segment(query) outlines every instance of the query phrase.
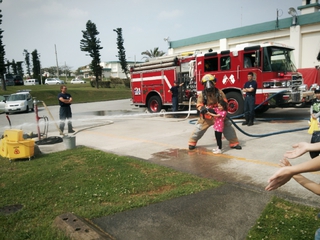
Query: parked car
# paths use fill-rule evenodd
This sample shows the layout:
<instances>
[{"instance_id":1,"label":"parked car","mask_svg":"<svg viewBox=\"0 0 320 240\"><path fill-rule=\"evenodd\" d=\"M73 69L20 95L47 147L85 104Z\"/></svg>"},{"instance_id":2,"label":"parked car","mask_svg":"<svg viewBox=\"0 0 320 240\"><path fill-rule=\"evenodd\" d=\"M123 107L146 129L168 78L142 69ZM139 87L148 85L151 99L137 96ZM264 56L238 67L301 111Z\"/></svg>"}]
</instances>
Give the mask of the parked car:
<instances>
[{"instance_id":1,"label":"parked car","mask_svg":"<svg viewBox=\"0 0 320 240\"><path fill-rule=\"evenodd\" d=\"M27 79L26 81L25 79L24 85L39 85L39 83L38 79Z\"/></svg>"},{"instance_id":2,"label":"parked car","mask_svg":"<svg viewBox=\"0 0 320 240\"><path fill-rule=\"evenodd\" d=\"M48 78L45 80L45 84L48 85L52 85L65 84L64 81L57 78Z\"/></svg>"},{"instance_id":3,"label":"parked car","mask_svg":"<svg viewBox=\"0 0 320 240\"><path fill-rule=\"evenodd\" d=\"M23 112L29 112L29 110L33 111L34 110L33 99L30 93L26 91L21 92L15 93L10 95L5 104L5 111L6 113Z\"/></svg>"},{"instance_id":4,"label":"parked car","mask_svg":"<svg viewBox=\"0 0 320 240\"><path fill-rule=\"evenodd\" d=\"M83 84L87 82L81 79L79 79L75 78L77 79L73 79L69 82L72 84Z\"/></svg>"},{"instance_id":5,"label":"parked car","mask_svg":"<svg viewBox=\"0 0 320 240\"><path fill-rule=\"evenodd\" d=\"M4 77L6 82L6 86L14 86L14 76L11 74L4 74Z\"/></svg>"},{"instance_id":6,"label":"parked car","mask_svg":"<svg viewBox=\"0 0 320 240\"><path fill-rule=\"evenodd\" d=\"M14 75L13 77L14 85L24 85L24 82L22 77L18 75Z\"/></svg>"}]
</instances>

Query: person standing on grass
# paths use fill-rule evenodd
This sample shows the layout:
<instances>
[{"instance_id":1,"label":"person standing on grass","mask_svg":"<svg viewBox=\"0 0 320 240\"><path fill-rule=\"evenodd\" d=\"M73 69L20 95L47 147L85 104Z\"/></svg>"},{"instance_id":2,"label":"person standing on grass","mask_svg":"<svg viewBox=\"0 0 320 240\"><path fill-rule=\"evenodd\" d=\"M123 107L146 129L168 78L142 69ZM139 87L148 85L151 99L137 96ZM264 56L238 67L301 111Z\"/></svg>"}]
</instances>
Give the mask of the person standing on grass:
<instances>
[{"instance_id":1,"label":"person standing on grass","mask_svg":"<svg viewBox=\"0 0 320 240\"><path fill-rule=\"evenodd\" d=\"M214 122L213 129L214 127L215 136L217 144L217 148L212 150L213 153L218 154L222 153L222 135L224 127L224 121L227 115L227 104L224 100L220 100L217 107L214 108L214 112L216 113L208 112L208 114L214 117Z\"/></svg>"},{"instance_id":2,"label":"person standing on grass","mask_svg":"<svg viewBox=\"0 0 320 240\"><path fill-rule=\"evenodd\" d=\"M178 84L178 81L174 81L174 86L173 86L167 91L172 93L172 110L173 112L177 112L178 110L178 99L179 87L183 85L184 83L185 82ZM177 116L175 113L174 117L176 118Z\"/></svg>"},{"instance_id":3,"label":"person standing on grass","mask_svg":"<svg viewBox=\"0 0 320 240\"><path fill-rule=\"evenodd\" d=\"M71 107L72 100L72 96L68 93L67 92L67 88L64 84L60 87L60 91L62 91L58 94L58 98L60 107L59 111L60 127L60 134L63 135L64 128L65 124L65 121L68 120L67 125L68 123L68 133L72 133L76 132L73 129L71 120L72 116Z\"/></svg>"}]
</instances>

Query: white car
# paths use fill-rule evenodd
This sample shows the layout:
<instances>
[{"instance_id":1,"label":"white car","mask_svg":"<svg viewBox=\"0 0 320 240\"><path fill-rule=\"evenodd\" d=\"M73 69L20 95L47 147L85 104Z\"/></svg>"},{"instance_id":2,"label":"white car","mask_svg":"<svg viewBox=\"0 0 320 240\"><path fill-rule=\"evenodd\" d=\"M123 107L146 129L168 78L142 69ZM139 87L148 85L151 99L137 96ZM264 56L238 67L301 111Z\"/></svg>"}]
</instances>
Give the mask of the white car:
<instances>
[{"instance_id":1,"label":"white car","mask_svg":"<svg viewBox=\"0 0 320 240\"><path fill-rule=\"evenodd\" d=\"M28 79L24 81L24 85L39 85L39 83L38 79Z\"/></svg>"},{"instance_id":2,"label":"white car","mask_svg":"<svg viewBox=\"0 0 320 240\"><path fill-rule=\"evenodd\" d=\"M48 78L45 80L45 84L48 85L52 85L65 84L64 81L57 78Z\"/></svg>"},{"instance_id":3,"label":"white car","mask_svg":"<svg viewBox=\"0 0 320 240\"><path fill-rule=\"evenodd\" d=\"M30 93L28 92L20 92L12 94L11 94L8 98L5 104L5 111L6 113L23 112L29 112L29 110L33 111L34 110L33 99Z\"/></svg>"},{"instance_id":4,"label":"white car","mask_svg":"<svg viewBox=\"0 0 320 240\"><path fill-rule=\"evenodd\" d=\"M83 84L87 82L81 79L73 79L69 82L72 84Z\"/></svg>"}]
</instances>

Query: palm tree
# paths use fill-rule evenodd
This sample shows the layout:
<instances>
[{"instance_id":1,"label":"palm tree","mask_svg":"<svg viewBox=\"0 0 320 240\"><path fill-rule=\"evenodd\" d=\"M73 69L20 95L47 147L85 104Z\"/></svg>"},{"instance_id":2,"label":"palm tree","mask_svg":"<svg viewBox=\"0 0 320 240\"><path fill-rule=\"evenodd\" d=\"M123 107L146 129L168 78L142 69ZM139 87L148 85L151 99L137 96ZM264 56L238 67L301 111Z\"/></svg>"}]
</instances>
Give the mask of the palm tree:
<instances>
[{"instance_id":1,"label":"palm tree","mask_svg":"<svg viewBox=\"0 0 320 240\"><path fill-rule=\"evenodd\" d=\"M150 49L152 50L148 50L141 53L141 55L146 55L141 59L144 59L145 57L146 61L149 61L149 58L161 57L162 56L166 53L162 51L161 50L160 52L158 47L155 47L154 50Z\"/></svg>"}]
</instances>

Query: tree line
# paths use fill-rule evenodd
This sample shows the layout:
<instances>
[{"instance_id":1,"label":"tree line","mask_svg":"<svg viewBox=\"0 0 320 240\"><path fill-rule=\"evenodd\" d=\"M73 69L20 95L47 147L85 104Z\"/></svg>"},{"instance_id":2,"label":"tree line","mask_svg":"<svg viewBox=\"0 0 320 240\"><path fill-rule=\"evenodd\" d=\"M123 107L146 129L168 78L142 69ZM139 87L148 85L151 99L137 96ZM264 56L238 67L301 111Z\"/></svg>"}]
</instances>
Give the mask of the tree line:
<instances>
[{"instance_id":1,"label":"tree line","mask_svg":"<svg viewBox=\"0 0 320 240\"><path fill-rule=\"evenodd\" d=\"M44 84L45 78L48 77L44 74L50 74L50 76L59 76L59 72L63 73L67 76L71 76L71 67L66 65L60 67L56 66L41 68L40 55L36 49L30 53L25 48L23 51L24 61L15 61L14 59L11 61L5 59L5 47L2 40L4 31L0 28L0 79L4 79L4 74L9 74L25 76L22 64L25 63L26 67L26 74L28 77L38 79L40 84ZM100 50L103 49L98 35L99 33L95 24L89 19L86 24L86 30L82 30L83 37L80 41L80 50L88 53L88 54L92 59L90 64L90 68L95 78L96 83L95 85L98 89L98 81L102 79L102 70L100 56ZM117 34L117 45L119 61L123 72L128 79L129 72L124 45L124 40L122 36L122 28L113 29ZM145 61L149 61L150 58L163 56L165 53L157 48L152 49L154 50L147 50L141 53L144 57ZM2 90L6 91L6 86L5 81L1 81L2 85ZM2 20L1 8L0 11L0 26L1 28ZM77 71L79 74L80 70L78 67ZM41 82L42 77L44 75L43 82Z\"/></svg>"}]
</instances>

